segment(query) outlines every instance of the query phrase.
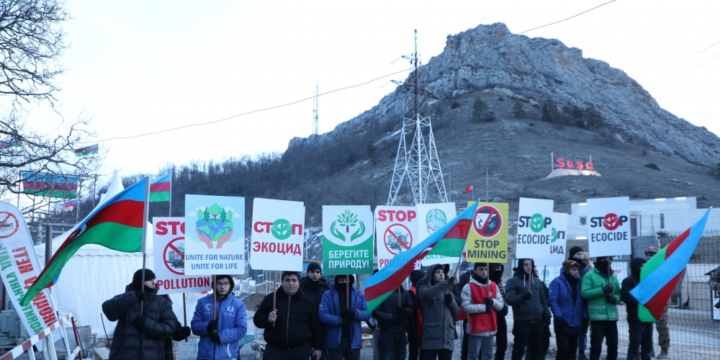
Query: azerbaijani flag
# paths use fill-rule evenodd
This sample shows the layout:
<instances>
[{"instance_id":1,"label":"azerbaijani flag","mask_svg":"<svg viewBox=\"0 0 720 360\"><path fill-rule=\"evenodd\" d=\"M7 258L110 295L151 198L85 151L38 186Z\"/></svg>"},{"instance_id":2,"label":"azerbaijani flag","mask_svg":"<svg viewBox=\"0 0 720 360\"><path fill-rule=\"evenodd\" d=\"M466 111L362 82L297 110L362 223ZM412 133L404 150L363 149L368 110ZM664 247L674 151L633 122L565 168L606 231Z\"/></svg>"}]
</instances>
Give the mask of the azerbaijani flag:
<instances>
[{"instance_id":1,"label":"azerbaijani flag","mask_svg":"<svg viewBox=\"0 0 720 360\"><path fill-rule=\"evenodd\" d=\"M20 302L21 306L27 306L36 295L46 288L56 284L63 267L78 250L82 246L89 244L95 244L104 246L110 249L125 252L140 252L142 248L143 218L145 209L146 187L147 178L137 183L117 194L98 207L76 227L55 253Z\"/></svg>"},{"instance_id":2,"label":"azerbaijani flag","mask_svg":"<svg viewBox=\"0 0 720 360\"><path fill-rule=\"evenodd\" d=\"M171 173L168 173L152 180L150 184L150 202L155 202L170 201L171 193Z\"/></svg>"},{"instance_id":3,"label":"azerbaijani flag","mask_svg":"<svg viewBox=\"0 0 720 360\"><path fill-rule=\"evenodd\" d=\"M364 282L367 305L366 313L370 313L398 288L414 269L414 264L424 258L437 244L447 241L452 243L460 240L464 243L467 238L478 203L476 202L450 221L419 244L397 255L384 267ZM451 247L459 250L455 257L460 257L464 247Z\"/></svg>"},{"instance_id":4,"label":"azerbaijani flag","mask_svg":"<svg viewBox=\"0 0 720 360\"><path fill-rule=\"evenodd\" d=\"M73 200L68 201L64 203L64 207L65 209L73 207L78 205L78 201L77 199L73 199Z\"/></svg>"},{"instance_id":5,"label":"azerbaijani flag","mask_svg":"<svg viewBox=\"0 0 720 360\"><path fill-rule=\"evenodd\" d=\"M656 322L660 319L670 297L682 274L702 235L711 209L708 209L702 218L646 262L641 272L640 283L629 292L639 301L638 317L644 322Z\"/></svg>"},{"instance_id":6,"label":"azerbaijani flag","mask_svg":"<svg viewBox=\"0 0 720 360\"><path fill-rule=\"evenodd\" d=\"M98 154L99 146L99 144L95 144L86 147L75 149L75 154L77 157L81 157L87 155Z\"/></svg>"}]
</instances>

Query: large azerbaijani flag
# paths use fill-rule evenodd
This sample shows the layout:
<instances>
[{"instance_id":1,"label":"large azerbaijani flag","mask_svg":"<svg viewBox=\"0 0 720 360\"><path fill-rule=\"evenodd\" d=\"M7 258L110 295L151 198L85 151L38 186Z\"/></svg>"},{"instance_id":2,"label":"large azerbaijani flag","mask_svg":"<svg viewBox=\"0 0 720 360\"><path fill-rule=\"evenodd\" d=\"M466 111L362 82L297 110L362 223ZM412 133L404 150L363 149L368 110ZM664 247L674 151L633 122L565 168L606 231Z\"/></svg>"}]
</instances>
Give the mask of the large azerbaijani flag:
<instances>
[{"instance_id":1,"label":"large azerbaijani flag","mask_svg":"<svg viewBox=\"0 0 720 360\"><path fill-rule=\"evenodd\" d=\"M711 209L708 209L702 218L646 262L641 272L640 283L629 292L639 301L638 317L644 322L655 322L659 321L671 295L698 244L703 232Z\"/></svg>"},{"instance_id":2,"label":"large azerbaijani flag","mask_svg":"<svg viewBox=\"0 0 720 360\"><path fill-rule=\"evenodd\" d=\"M171 173L168 173L152 180L150 184L150 195L149 202L155 202L170 201L171 193Z\"/></svg>"},{"instance_id":3,"label":"large azerbaijani flag","mask_svg":"<svg viewBox=\"0 0 720 360\"><path fill-rule=\"evenodd\" d=\"M366 313L370 313L398 288L414 269L415 263L423 259L437 244L445 241L452 242L462 241L464 245L467 238L478 203L475 202L459 215L431 235L419 244L397 255L384 267L364 282L367 305ZM454 257L462 256L463 247L449 247L459 249L458 253Z\"/></svg>"},{"instance_id":4,"label":"large azerbaijani flag","mask_svg":"<svg viewBox=\"0 0 720 360\"><path fill-rule=\"evenodd\" d=\"M143 220L145 208L147 178L117 194L98 207L76 227L55 253L20 302L22 306L27 306L35 296L45 288L55 285L63 267L78 250L82 246L89 244L95 244L104 246L110 249L125 252L140 252L142 248Z\"/></svg>"}]
</instances>

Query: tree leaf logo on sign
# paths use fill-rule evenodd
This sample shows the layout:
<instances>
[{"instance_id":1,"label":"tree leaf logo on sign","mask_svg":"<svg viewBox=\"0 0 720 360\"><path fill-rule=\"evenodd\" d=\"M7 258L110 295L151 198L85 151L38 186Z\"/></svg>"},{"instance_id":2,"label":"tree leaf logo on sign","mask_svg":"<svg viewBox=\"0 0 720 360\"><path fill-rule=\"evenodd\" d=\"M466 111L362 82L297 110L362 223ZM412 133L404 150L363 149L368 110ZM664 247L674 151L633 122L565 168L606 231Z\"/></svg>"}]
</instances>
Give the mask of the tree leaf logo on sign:
<instances>
[{"instance_id":1,"label":"tree leaf logo on sign","mask_svg":"<svg viewBox=\"0 0 720 360\"><path fill-rule=\"evenodd\" d=\"M274 221L271 227L271 233L276 239L280 240L284 240L288 239L291 235L291 225L289 221L284 219L279 219Z\"/></svg>"},{"instance_id":2,"label":"tree leaf logo on sign","mask_svg":"<svg viewBox=\"0 0 720 360\"><path fill-rule=\"evenodd\" d=\"M476 211L473 221L473 226L475 231L480 237L487 238L493 238L500 230L502 228L503 220L501 213L494 206L484 205Z\"/></svg>"},{"instance_id":3,"label":"tree leaf logo on sign","mask_svg":"<svg viewBox=\"0 0 720 360\"><path fill-rule=\"evenodd\" d=\"M397 255L411 248L413 241L412 234L406 226L397 223L389 226L385 232L383 238L386 249L393 255Z\"/></svg>"},{"instance_id":4,"label":"tree leaf logo on sign","mask_svg":"<svg viewBox=\"0 0 720 360\"><path fill-rule=\"evenodd\" d=\"M351 246L356 245L355 240L359 239L363 241L362 237L366 231L366 227L363 221L359 221L357 215L346 209L343 213L338 214L338 220L331 222L330 231L333 237L325 237L333 243L340 246Z\"/></svg>"},{"instance_id":5,"label":"tree leaf logo on sign","mask_svg":"<svg viewBox=\"0 0 720 360\"><path fill-rule=\"evenodd\" d=\"M545 220L544 218L541 214L537 213L531 217L530 222L530 228L533 232L537 233L542 231L545 227Z\"/></svg>"}]
</instances>

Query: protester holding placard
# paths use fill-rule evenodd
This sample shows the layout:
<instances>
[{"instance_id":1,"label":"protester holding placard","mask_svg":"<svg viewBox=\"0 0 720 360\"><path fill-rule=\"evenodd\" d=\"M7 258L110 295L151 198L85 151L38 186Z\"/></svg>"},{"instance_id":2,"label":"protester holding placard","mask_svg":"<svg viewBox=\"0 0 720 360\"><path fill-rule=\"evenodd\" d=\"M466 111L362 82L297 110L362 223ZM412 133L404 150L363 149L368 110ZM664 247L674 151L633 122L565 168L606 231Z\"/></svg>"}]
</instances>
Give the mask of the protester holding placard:
<instances>
[{"instance_id":1,"label":"protester holding placard","mask_svg":"<svg viewBox=\"0 0 720 360\"><path fill-rule=\"evenodd\" d=\"M578 274L581 282L584 276L584 275L592 269L592 266L589 262L589 257L582 247L578 246L572 246L568 252L569 255L568 260L574 261L579 264L579 269ZM581 334L578 337L577 349L578 351L578 360L587 360L588 358L584 351L587 349L587 336L589 325L589 321L585 319L582 324Z\"/></svg>"},{"instance_id":2,"label":"protester holding placard","mask_svg":"<svg viewBox=\"0 0 720 360\"><path fill-rule=\"evenodd\" d=\"M504 360L507 347L507 327L506 318L509 309L507 303L504 303L503 309L497 312L497 323L498 327L495 338L496 347L495 354L495 360ZM498 290L503 299L506 299L506 292L505 285L503 282L504 264L498 263L490 263L489 270L489 276L490 280L497 284Z\"/></svg>"},{"instance_id":3,"label":"protester holding placard","mask_svg":"<svg viewBox=\"0 0 720 360\"><path fill-rule=\"evenodd\" d=\"M235 283L231 275L216 275L212 287L215 294L210 294L198 300L191 324L194 335L200 336L197 359L236 359L238 354L237 342L247 334L247 320L246 307L243 302L231 295Z\"/></svg>"},{"instance_id":4,"label":"protester holding placard","mask_svg":"<svg viewBox=\"0 0 720 360\"><path fill-rule=\"evenodd\" d=\"M493 344L494 336L497 330L497 312L504 308L504 300L498 289L497 285L489 279L488 274L489 268L488 263L481 263L479 262L474 264L473 273L469 282L462 288L462 309L469 317L465 331L469 335L468 344L468 358L471 360L477 360L482 353L482 360L491 360L493 352Z\"/></svg>"},{"instance_id":5,"label":"protester holding placard","mask_svg":"<svg viewBox=\"0 0 720 360\"><path fill-rule=\"evenodd\" d=\"M359 360L362 345L361 321L368 321L371 316L365 313L367 306L364 294L353 286L355 279L354 275L336 275L334 286L323 294L318 315L321 323L325 325L326 335L326 346L328 350L327 357L331 360Z\"/></svg>"},{"instance_id":6,"label":"protester holding placard","mask_svg":"<svg viewBox=\"0 0 720 360\"><path fill-rule=\"evenodd\" d=\"M273 293L267 294L256 311L253 321L256 327L264 329L264 335L267 345L263 356L263 360L306 360L311 356L316 360L321 358L325 343L316 305L311 298L303 294L299 289L299 280L300 276L298 272L286 271L281 274L282 285Z\"/></svg>"},{"instance_id":7,"label":"protester holding placard","mask_svg":"<svg viewBox=\"0 0 720 360\"><path fill-rule=\"evenodd\" d=\"M376 319L380 329L379 350L379 360L402 359L406 358L407 333L410 323L415 315L415 309L410 296L408 292L401 286L387 298L372 312L372 316Z\"/></svg>"},{"instance_id":8,"label":"protester holding placard","mask_svg":"<svg viewBox=\"0 0 720 360\"><path fill-rule=\"evenodd\" d=\"M454 347L454 341L457 337L455 326L455 320L459 314L459 307L452 292L455 284L455 277L446 278L445 266L441 265L435 265L427 273L418 290L418 296L420 300L423 320L423 334L421 343L420 360L451 360Z\"/></svg>"},{"instance_id":9,"label":"protester holding placard","mask_svg":"<svg viewBox=\"0 0 720 360\"><path fill-rule=\"evenodd\" d=\"M653 324L649 322L642 322L638 315L639 302L629 292L640 283L641 270L645 264L647 260L643 258L632 258L630 265L631 274L622 281L621 298L626 305L627 313L627 320L629 327L629 336L628 355L627 360L650 360L653 349L653 343L652 334Z\"/></svg>"},{"instance_id":10,"label":"protester holding placard","mask_svg":"<svg viewBox=\"0 0 720 360\"><path fill-rule=\"evenodd\" d=\"M573 260L567 260L563 262L563 270L561 274L551 282L549 289L549 305L554 317L554 326L557 347L556 360L575 359L575 354L577 347L578 337L582 332L582 323L588 319L587 307L581 296L581 285L579 275L580 264Z\"/></svg>"},{"instance_id":11,"label":"protester holding placard","mask_svg":"<svg viewBox=\"0 0 720 360\"><path fill-rule=\"evenodd\" d=\"M126 292L106 301L102 305L103 314L111 321L118 321L115 331L110 351L110 359L117 360L165 360L165 340L171 338L180 325L172 309L172 304L163 297L157 296L155 277L154 273L148 269L140 269L134 274L132 283L126 287ZM143 282L143 272L145 281Z\"/></svg>"},{"instance_id":12,"label":"protester holding placard","mask_svg":"<svg viewBox=\"0 0 720 360\"><path fill-rule=\"evenodd\" d=\"M601 354L603 339L605 339L607 347L607 360L617 360L618 352L618 332L617 328L618 314L616 305L620 300L620 287L616 276L611 268L612 256L598 256L594 264L595 268L583 277L581 289L582 298L588 302L588 312L591 329L591 347L590 360L598 360Z\"/></svg>"},{"instance_id":13,"label":"protester holding placard","mask_svg":"<svg viewBox=\"0 0 720 360\"><path fill-rule=\"evenodd\" d=\"M519 259L515 274L508 280L506 285L507 303L513 307L513 314L514 322L513 331L514 339L512 355L512 360L521 360L525 352L525 347L529 344L532 360L541 360L542 346L543 324L549 322L551 316L541 281L537 280L533 275L533 259Z\"/></svg>"}]
</instances>

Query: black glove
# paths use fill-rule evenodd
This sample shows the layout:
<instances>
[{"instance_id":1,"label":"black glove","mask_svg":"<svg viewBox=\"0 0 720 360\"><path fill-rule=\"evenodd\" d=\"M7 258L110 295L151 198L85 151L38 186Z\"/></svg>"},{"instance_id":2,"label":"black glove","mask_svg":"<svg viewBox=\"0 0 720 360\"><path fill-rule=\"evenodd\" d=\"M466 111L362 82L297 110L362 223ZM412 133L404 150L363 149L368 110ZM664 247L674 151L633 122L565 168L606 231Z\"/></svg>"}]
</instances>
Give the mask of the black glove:
<instances>
[{"instance_id":1,"label":"black glove","mask_svg":"<svg viewBox=\"0 0 720 360\"><path fill-rule=\"evenodd\" d=\"M488 312L489 313L493 305L494 301L492 298L485 298L486 312Z\"/></svg>"},{"instance_id":2,"label":"black glove","mask_svg":"<svg viewBox=\"0 0 720 360\"><path fill-rule=\"evenodd\" d=\"M551 317L549 316L544 316L543 318L543 322L544 326L549 326L551 322Z\"/></svg>"},{"instance_id":3,"label":"black glove","mask_svg":"<svg viewBox=\"0 0 720 360\"><path fill-rule=\"evenodd\" d=\"M210 339L211 337L212 342L220 344L221 342L220 338L219 333L215 332L210 334Z\"/></svg>"},{"instance_id":4,"label":"black glove","mask_svg":"<svg viewBox=\"0 0 720 360\"><path fill-rule=\"evenodd\" d=\"M527 301L532 299L532 293L528 291L529 292L525 292L522 296L522 300L524 301Z\"/></svg>"},{"instance_id":5,"label":"black glove","mask_svg":"<svg viewBox=\"0 0 720 360\"><path fill-rule=\"evenodd\" d=\"M450 284L453 284L454 280L455 282L455 278L454 276L450 276L446 281Z\"/></svg>"},{"instance_id":6,"label":"black glove","mask_svg":"<svg viewBox=\"0 0 720 360\"><path fill-rule=\"evenodd\" d=\"M355 310L351 309L342 309L341 312L341 316L342 318L353 319L355 318Z\"/></svg>"},{"instance_id":7,"label":"black glove","mask_svg":"<svg viewBox=\"0 0 720 360\"><path fill-rule=\"evenodd\" d=\"M607 285L603 287L603 293L605 294L609 294L613 292L613 285L611 284L607 284Z\"/></svg>"},{"instance_id":8,"label":"black glove","mask_svg":"<svg viewBox=\"0 0 720 360\"><path fill-rule=\"evenodd\" d=\"M606 301L611 304L615 304L617 302L617 298L613 295L609 294L606 294L605 297Z\"/></svg>"},{"instance_id":9,"label":"black glove","mask_svg":"<svg viewBox=\"0 0 720 360\"><path fill-rule=\"evenodd\" d=\"M217 331L217 320L213 320L209 322L207 326L207 332L209 333L213 333L216 329Z\"/></svg>"},{"instance_id":10,"label":"black glove","mask_svg":"<svg viewBox=\"0 0 720 360\"><path fill-rule=\"evenodd\" d=\"M449 306L450 305L452 304L453 300L453 295L451 294L445 294L444 299L445 304Z\"/></svg>"},{"instance_id":11,"label":"black glove","mask_svg":"<svg viewBox=\"0 0 720 360\"><path fill-rule=\"evenodd\" d=\"M146 301L147 299L147 293L143 291L135 291L135 295L138 301Z\"/></svg>"},{"instance_id":12,"label":"black glove","mask_svg":"<svg viewBox=\"0 0 720 360\"><path fill-rule=\"evenodd\" d=\"M146 319L146 316L138 316L134 321L134 325L139 328L142 329L143 326Z\"/></svg>"},{"instance_id":13,"label":"black glove","mask_svg":"<svg viewBox=\"0 0 720 360\"><path fill-rule=\"evenodd\" d=\"M556 327L568 327L569 325L569 324L565 319L561 318L556 318L555 325L556 323Z\"/></svg>"},{"instance_id":14,"label":"black glove","mask_svg":"<svg viewBox=\"0 0 720 360\"><path fill-rule=\"evenodd\" d=\"M180 341L184 339L185 339L191 335L191 331L190 327L184 326L186 327L181 327L177 329L175 333L173 334L172 339L176 341Z\"/></svg>"}]
</instances>

